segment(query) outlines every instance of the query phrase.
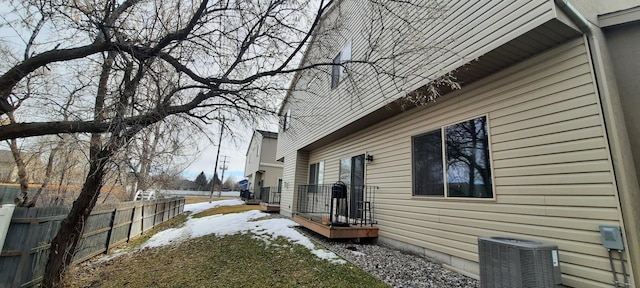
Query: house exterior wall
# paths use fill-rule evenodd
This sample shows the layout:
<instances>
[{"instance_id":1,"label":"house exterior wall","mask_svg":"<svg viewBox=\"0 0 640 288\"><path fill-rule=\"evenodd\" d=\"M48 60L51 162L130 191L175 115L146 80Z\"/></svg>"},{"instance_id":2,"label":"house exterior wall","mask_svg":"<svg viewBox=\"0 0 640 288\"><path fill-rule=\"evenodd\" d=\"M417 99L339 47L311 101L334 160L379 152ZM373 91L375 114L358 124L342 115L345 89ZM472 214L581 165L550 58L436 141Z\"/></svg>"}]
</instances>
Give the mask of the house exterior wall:
<instances>
[{"instance_id":1,"label":"house exterior wall","mask_svg":"<svg viewBox=\"0 0 640 288\"><path fill-rule=\"evenodd\" d=\"M413 19L410 26L397 19L387 25L394 29L387 29L380 35L381 53L400 48L395 38L406 33L406 38L415 38L415 42L405 44L433 48L409 53L394 61L406 63L398 66L397 75L421 75L400 79L395 79L375 74L379 72L366 67L360 67L337 87L331 90L331 67L326 67L326 73L319 73L315 70L300 74L293 91L281 110L281 115L291 109L290 129L279 132L279 137L284 140L279 142L277 153L278 160L319 139L405 95L406 91L412 91L441 76L506 43L527 31L557 17L553 1L541 0L523 0L509 1L493 0L489 1L447 1L439 11L413 9L401 12L403 19ZM369 50L366 35L361 29L369 24L369 9L359 1L336 1L336 8L328 14L323 24L329 25L339 15L347 15L341 20L344 27L359 27L351 30L344 28L339 33L324 35L320 45L316 43L307 54L305 62L330 62L348 40L352 43L352 59L360 59Z\"/></svg>"},{"instance_id":2,"label":"house exterior wall","mask_svg":"<svg viewBox=\"0 0 640 288\"><path fill-rule=\"evenodd\" d=\"M287 216L292 216L292 212L296 210L296 192L298 188L298 185L302 185L307 184L308 170L309 160L307 151L294 151L284 157L286 159L283 171L283 186L281 196L280 213Z\"/></svg>"},{"instance_id":3,"label":"house exterior wall","mask_svg":"<svg viewBox=\"0 0 640 288\"><path fill-rule=\"evenodd\" d=\"M637 50L640 46L638 39L640 29L637 21L640 19L640 6L610 15L609 20L630 20L626 24L609 27L604 30L608 52L607 59L611 59L611 82L616 82L618 90L619 102L612 105L614 112L608 114L615 117L617 123L625 122L624 128L612 129L608 127L608 131L618 131L619 146L612 145L612 153L616 170L616 174L619 184L620 198L625 224L625 229L628 236L626 241L632 259L640 259L640 240L637 236L640 232L640 191L638 187L640 162L640 153L638 149L640 141L640 127L637 122L633 107L637 104L637 92L638 84L636 75L640 70L640 66L637 62ZM636 266L632 269L635 279L640 279L640 268ZM609 127L613 121L606 119ZM613 148L620 147L616 152Z\"/></svg>"},{"instance_id":4,"label":"house exterior wall","mask_svg":"<svg viewBox=\"0 0 640 288\"><path fill-rule=\"evenodd\" d=\"M16 162L10 162L6 161L8 162L0 162L0 182L14 182L17 177L17 167L15 163Z\"/></svg>"},{"instance_id":5,"label":"house exterior wall","mask_svg":"<svg viewBox=\"0 0 640 288\"><path fill-rule=\"evenodd\" d=\"M625 121L627 128L630 142L632 147L640 147L640 114L637 113L637 107L640 107L640 97L638 97L638 91L640 91L640 83L637 76L640 75L640 64L636 61L628 61L631 59L640 59L640 23L627 24L606 28L605 33L615 72L620 98L623 108ZM640 151L635 150L633 156L636 167L640 167ZM640 174L635 175L640 179Z\"/></svg>"},{"instance_id":6,"label":"house exterior wall","mask_svg":"<svg viewBox=\"0 0 640 288\"><path fill-rule=\"evenodd\" d=\"M261 147L263 137L260 133L254 132L248 148L247 150L245 162L245 177L251 177L257 171L261 169L259 169L261 154Z\"/></svg>"},{"instance_id":7,"label":"house exterior wall","mask_svg":"<svg viewBox=\"0 0 640 288\"><path fill-rule=\"evenodd\" d=\"M366 184L379 186L374 209L380 227L380 237L434 252L440 260L450 258L448 265L477 274L477 236L506 236L535 240L559 245L563 284L573 287L610 287L612 277L606 251L600 243L599 224L623 226L603 119L586 44L582 37L441 98L431 105L409 111L321 148L310 151L306 163L325 161L325 183L337 181L339 159L369 152L375 159L366 169ZM461 199L443 199L412 196L411 137L443 126L483 115L488 117L495 199L485 200ZM296 174L286 161L285 178ZM298 158L296 163L306 162Z\"/></svg>"},{"instance_id":8,"label":"house exterior wall","mask_svg":"<svg viewBox=\"0 0 640 288\"><path fill-rule=\"evenodd\" d=\"M375 207L382 240L413 251L424 251L458 269L477 273L477 236L509 236L537 240L559 245L564 284L573 287L610 287L612 277L606 251L600 243L599 224L621 226L628 248L623 257L633 266L631 287L636 287L638 263L638 241L633 238L637 230L632 203L624 199L628 194L637 195L637 189L625 184L626 171L633 170L633 163L620 162L621 151L635 150L640 132L636 130L634 116L627 112L634 110L635 72L614 79L609 69L599 70L604 53L598 47L604 37L595 25L591 46L583 38L562 45L438 99L426 107L414 109L355 132L339 140L330 137L356 130L346 126L381 108L437 76L456 68L555 17L568 26L578 29L567 16L550 1L451 1L441 23L418 23L420 40L449 40L444 46L456 56L444 53L434 56L414 55L397 72L421 75L401 83L382 77L372 77L365 72L346 77L351 80L331 89L329 77L300 74L280 111L292 111L291 127L281 133L276 157L285 161L284 184L293 184L282 194L291 204L283 214L288 215L294 210L296 185L306 184L309 164L324 161L324 184L338 181L339 160L366 153L373 155L375 160L366 169L366 184L379 186ZM488 116L495 198L488 200L456 199L437 199L412 196L411 137L448 125L480 116ZM637 6L637 1L615 1L571 0L572 4L593 24L599 23L597 15ZM327 49L327 42L320 46L328 55L311 49L305 61L331 59L347 39L352 41L352 53L355 58L366 49L355 31L348 31L340 38L327 40L335 49ZM366 9L354 6L353 1L340 1L340 12L348 15L345 27L361 27ZM617 94L613 79L617 80L628 129L610 129L612 115L622 115L608 108ZM632 60L637 39L619 47L610 47L615 70L639 68L626 59L616 59L616 48L621 49ZM620 134L629 132L632 149L621 149ZM607 42L616 36L606 29ZM626 31L621 40L637 32ZM400 28L395 33L406 32Z\"/></svg>"},{"instance_id":9,"label":"house exterior wall","mask_svg":"<svg viewBox=\"0 0 640 288\"><path fill-rule=\"evenodd\" d=\"M600 15L608 13L622 10L634 7L640 5L640 3L636 0L627 0L605 1L583 0L570 0L569 2L589 21L593 23L598 23L598 15Z\"/></svg>"},{"instance_id":10,"label":"house exterior wall","mask_svg":"<svg viewBox=\"0 0 640 288\"><path fill-rule=\"evenodd\" d=\"M276 161L276 156L277 138L265 137L260 131L254 131L252 139L247 150L245 164L245 177L247 177L250 183L249 190L256 191L261 188L259 185L262 180L262 187L277 187L278 181L282 177L283 163Z\"/></svg>"},{"instance_id":11,"label":"house exterior wall","mask_svg":"<svg viewBox=\"0 0 640 288\"><path fill-rule=\"evenodd\" d=\"M277 139L264 137L262 139L262 144L260 148L261 152L260 153L260 170L265 171L262 178L264 182L263 187L277 187L278 183L278 179L282 179L283 167L283 163L276 160Z\"/></svg>"},{"instance_id":12,"label":"house exterior wall","mask_svg":"<svg viewBox=\"0 0 640 288\"><path fill-rule=\"evenodd\" d=\"M276 188L278 185L278 179L282 179L282 173L283 169L282 166L277 167L263 166L263 171L265 171L261 180L263 180L263 187L271 187Z\"/></svg>"}]
</instances>

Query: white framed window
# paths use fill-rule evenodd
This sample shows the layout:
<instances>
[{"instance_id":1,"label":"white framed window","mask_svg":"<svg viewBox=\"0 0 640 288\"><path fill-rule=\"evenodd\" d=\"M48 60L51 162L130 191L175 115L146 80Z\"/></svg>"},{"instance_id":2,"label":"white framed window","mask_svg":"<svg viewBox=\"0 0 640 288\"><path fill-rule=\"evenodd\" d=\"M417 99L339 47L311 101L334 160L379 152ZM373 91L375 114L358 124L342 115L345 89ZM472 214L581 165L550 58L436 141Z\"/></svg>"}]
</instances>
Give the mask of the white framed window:
<instances>
[{"instance_id":1,"label":"white framed window","mask_svg":"<svg viewBox=\"0 0 640 288\"><path fill-rule=\"evenodd\" d=\"M450 125L419 135L412 137L413 194L415 196L430 196L476 198L493 198L493 185L489 147L487 116L476 118Z\"/></svg>"},{"instance_id":2,"label":"white framed window","mask_svg":"<svg viewBox=\"0 0 640 288\"><path fill-rule=\"evenodd\" d=\"M352 50L352 46L351 39L345 43L340 52L334 57L332 63L333 63L332 67L331 80L331 88L336 88L339 84L348 74L349 63L345 63L351 60Z\"/></svg>"},{"instance_id":3,"label":"white framed window","mask_svg":"<svg viewBox=\"0 0 640 288\"><path fill-rule=\"evenodd\" d=\"M312 164L309 167L309 180L308 184L313 185L319 185L323 184L324 180L324 161L320 161L320 162Z\"/></svg>"},{"instance_id":4,"label":"white framed window","mask_svg":"<svg viewBox=\"0 0 640 288\"><path fill-rule=\"evenodd\" d=\"M352 159L350 158L346 158L344 159L340 159L339 168L339 180L347 185L351 185L351 169Z\"/></svg>"}]
</instances>

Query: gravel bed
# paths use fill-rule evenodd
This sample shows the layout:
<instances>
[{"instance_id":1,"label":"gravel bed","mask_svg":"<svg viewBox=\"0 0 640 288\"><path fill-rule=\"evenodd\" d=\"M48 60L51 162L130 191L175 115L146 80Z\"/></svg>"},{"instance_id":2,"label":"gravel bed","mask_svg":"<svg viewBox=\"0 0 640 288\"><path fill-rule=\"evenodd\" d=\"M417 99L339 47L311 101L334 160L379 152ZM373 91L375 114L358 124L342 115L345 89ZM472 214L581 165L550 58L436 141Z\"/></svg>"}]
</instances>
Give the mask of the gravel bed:
<instances>
[{"instance_id":1,"label":"gravel bed","mask_svg":"<svg viewBox=\"0 0 640 288\"><path fill-rule=\"evenodd\" d=\"M435 288L464 287L480 287L480 283L474 279L445 268L441 265L421 256L405 253L395 249L371 243L356 243L352 241L326 239L322 236L300 226L299 231L338 255L391 286L404 288L413 287L431 287Z\"/></svg>"}]
</instances>

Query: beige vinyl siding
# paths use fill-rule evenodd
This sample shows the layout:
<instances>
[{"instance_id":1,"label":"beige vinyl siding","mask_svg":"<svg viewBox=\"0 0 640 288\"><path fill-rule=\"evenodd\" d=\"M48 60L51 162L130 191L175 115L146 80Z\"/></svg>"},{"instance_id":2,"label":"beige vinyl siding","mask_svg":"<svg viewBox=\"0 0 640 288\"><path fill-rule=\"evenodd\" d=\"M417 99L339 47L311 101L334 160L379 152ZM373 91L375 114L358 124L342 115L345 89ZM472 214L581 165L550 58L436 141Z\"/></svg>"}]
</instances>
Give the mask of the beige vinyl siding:
<instances>
[{"instance_id":1,"label":"beige vinyl siding","mask_svg":"<svg viewBox=\"0 0 640 288\"><path fill-rule=\"evenodd\" d=\"M621 225L620 214L602 118L584 41L577 39L489 77L452 94L444 96L426 107L409 111L309 153L310 162L325 161L325 183L336 181L339 159L362 154L366 151L374 156L374 161L366 167L366 184L380 186L376 196L375 212L382 236L472 261L477 261L477 236L509 236L558 244L564 284L574 287L610 287L611 274L606 250L600 245L599 224ZM488 114L495 199L484 200L412 197L411 137L446 125Z\"/></svg>"},{"instance_id":2,"label":"beige vinyl siding","mask_svg":"<svg viewBox=\"0 0 640 288\"><path fill-rule=\"evenodd\" d=\"M302 185L307 184L308 166L309 164L308 159L308 153L303 151L298 152L293 152L285 156L285 163L283 171L283 184L281 196L280 210L283 215L291 216L295 208L297 197L296 199L298 185Z\"/></svg>"},{"instance_id":3,"label":"beige vinyl siding","mask_svg":"<svg viewBox=\"0 0 640 288\"><path fill-rule=\"evenodd\" d=\"M282 175L283 182L280 207L281 214L286 215L292 215L292 208L294 193L294 188L296 163L297 159L295 152L285 156L285 164L283 170L283 177Z\"/></svg>"},{"instance_id":4,"label":"beige vinyl siding","mask_svg":"<svg viewBox=\"0 0 640 288\"><path fill-rule=\"evenodd\" d=\"M556 17L552 1L538 0L529 1L494 0L490 1L447 1L444 8L431 19L420 20L426 14L433 12L416 9L401 12L403 19L412 19L410 27L399 21L386 23L387 27L381 35L377 54L382 55L392 49L403 49L396 44L427 49L396 58L393 63L387 60L382 66L397 69L394 74L407 77L394 79L378 73L365 65L354 65L352 74L335 89L330 88L330 67L326 67L326 74L313 70L302 73L294 86L297 91L292 92L282 111L291 108L293 116L290 131L281 132L278 150L278 158L303 147L376 110L436 78L461 66L538 26ZM339 6L326 18L325 23L331 23L339 12L344 16L344 26L357 28L340 30L339 35L323 35L323 39L318 39L314 49L308 52L305 63L326 63L331 61L346 41L352 40L352 60L359 60L370 49L362 29L368 25L368 6L356 1L337 1ZM405 38L416 42L399 43L392 38L404 33L408 34Z\"/></svg>"},{"instance_id":5,"label":"beige vinyl siding","mask_svg":"<svg viewBox=\"0 0 640 288\"><path fill-rule=\"evenodd\" d=\"M254 131L251 141L247 150L245 164L245 169L244 173L246 177L255 173L259 170L260 160L260 154L256 152L259 148L263 138L260 133Z\"/></svg>"}]
</instances>

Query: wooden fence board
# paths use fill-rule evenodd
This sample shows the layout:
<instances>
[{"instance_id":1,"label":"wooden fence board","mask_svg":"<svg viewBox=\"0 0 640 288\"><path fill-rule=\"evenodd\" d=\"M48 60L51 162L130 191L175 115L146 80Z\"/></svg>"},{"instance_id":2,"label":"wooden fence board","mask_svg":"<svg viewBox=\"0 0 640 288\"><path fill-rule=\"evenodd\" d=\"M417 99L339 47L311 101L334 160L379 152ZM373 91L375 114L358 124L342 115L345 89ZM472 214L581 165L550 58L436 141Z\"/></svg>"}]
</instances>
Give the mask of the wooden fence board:
<instances>
[{"instance_id":1,"label":"wooden fence board","mask_svg":"<svg viewBox=\"0 0 640 288\"><path fill-rule=\"evenodd\" d=\"M155 212L155 216L154 225L157 223L162 223L163 221L163 215L164 203L156 203Z\"/></svg>"},{"instance_id":2,"label":"wooden fence board","mask_svg":"<svg viewBox=\"0 0 640 288\"><path fill-rule=\"evenodd\" d=\"M136 205L134 208L132 216L130 232L129 233L129 240L133 239L142 234L142 219L143 206L141 205Z\"/></svg>"},{"instance_id":3,"label":"wooden fence board","mask_svg":"<svg viewBox=\"0 0 640 288\"><path fill-rule=\"evenodd\" d=\"M148 203L150 204L146 204L143 206L142 223L143 233L149 230L154 227L155 221L155 217L156 207L155 203Z\"/></svg>"},{"instance_id":4,"label":"wooden fence board","mask_svg":"<svg viewBox=\"0 0 640 288\"><path fill-rule=\"evenodd\" d=\"M44 207L32 208L16 207L9 228L4 246L0 254L0 287L28 287L36 285L41 281L48 256L51 241L58 231L62 221L70 211L70 207ZM74 263L82 262L130 240L151 229L156 225L176 216L184 211L184 197L103 205L96 206L84 225L83 235L73 259ZM176 213L170 213L173 206Z\"/></svg>"}]
</instances>

